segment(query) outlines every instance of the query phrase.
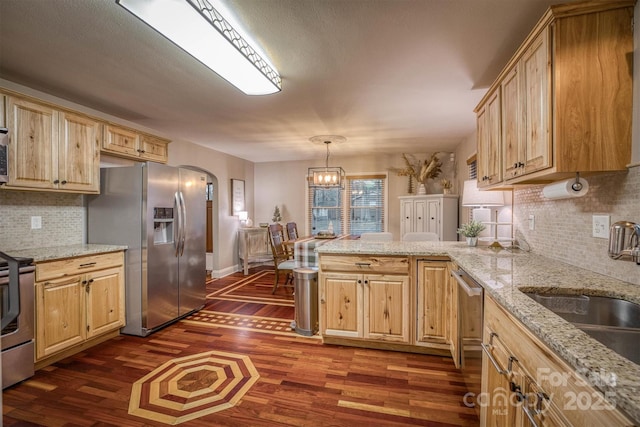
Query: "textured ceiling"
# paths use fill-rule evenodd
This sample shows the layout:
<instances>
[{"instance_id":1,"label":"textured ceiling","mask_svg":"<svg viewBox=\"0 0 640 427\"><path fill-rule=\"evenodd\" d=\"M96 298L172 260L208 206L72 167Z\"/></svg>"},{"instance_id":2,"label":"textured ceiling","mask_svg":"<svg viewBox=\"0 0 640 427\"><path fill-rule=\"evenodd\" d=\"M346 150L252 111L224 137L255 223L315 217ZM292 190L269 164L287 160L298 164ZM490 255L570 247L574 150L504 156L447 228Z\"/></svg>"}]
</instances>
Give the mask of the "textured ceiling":
<instances>
[{"instance_id":1,"label":"textured ceiling","mask_svg":"<svg viewBox=\"0 0 640 427\"><path fill-rule=\"evenodd\" d=\"M348 142L332 147L332 155L340 156L375 153L450 151L475 129L474 107L548 5L558 1L539 0L224 0L246 32L250 32L284 79L282 92L273 95L250 97L240 92L110 0L0 0L0 77L75 102L144 126L172 139L186 140L255 162L324 158L325 150L307 140L317 134L336 134L346 136Z\"/></svg>"}]
</instances>

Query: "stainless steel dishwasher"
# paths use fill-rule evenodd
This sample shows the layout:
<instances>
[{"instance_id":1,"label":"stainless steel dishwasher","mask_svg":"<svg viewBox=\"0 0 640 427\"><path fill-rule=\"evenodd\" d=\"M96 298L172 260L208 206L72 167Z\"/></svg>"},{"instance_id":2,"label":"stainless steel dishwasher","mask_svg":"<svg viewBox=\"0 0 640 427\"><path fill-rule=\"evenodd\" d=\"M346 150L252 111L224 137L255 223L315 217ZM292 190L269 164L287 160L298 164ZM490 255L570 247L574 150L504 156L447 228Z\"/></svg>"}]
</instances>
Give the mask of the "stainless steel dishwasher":
<instances>
[{"instance_id":1,"label":"stainless steel dishwasher","mask_svg":"<svg viewBox=\"0 0 640 427\"><path fill-rule=\"evenodd\" d=\"M475 400L481 391L482 351L483 307L483 288L462 269L451 271L451 275L455 278L458 284L457 292L458 298L458 341L459 365L469 392L465 396L464 405L475 407L478 414L480 409Z\"/></svg>"}]
</instances>

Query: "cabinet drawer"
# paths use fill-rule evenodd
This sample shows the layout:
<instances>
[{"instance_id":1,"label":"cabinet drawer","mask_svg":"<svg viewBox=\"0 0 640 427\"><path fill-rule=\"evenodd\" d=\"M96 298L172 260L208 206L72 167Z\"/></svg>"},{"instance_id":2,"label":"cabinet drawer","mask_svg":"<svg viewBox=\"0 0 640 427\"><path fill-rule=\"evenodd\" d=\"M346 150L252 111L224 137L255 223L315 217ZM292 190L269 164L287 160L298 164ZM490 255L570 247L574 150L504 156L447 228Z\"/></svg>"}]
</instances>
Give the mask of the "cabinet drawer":
<instances>
[{"instance_id":1,"label":"cabinet drawer","mask_svg":"<svg viewBox=\"0 0 640 427\"><path fill-rule=\"evenodd\" d=\"M384 273L409 274L409 262L407 257L371 256L323 255L320 258L320 267L322 271L340 271L359 272L364 274L369 273Z\"/></svg>"},{"instance_id":2,"label":"cabinet drawer","mask_svg":"<svg viewBox=\"0 0 640 427\"><path fill-rule=\"evenodd\" d=\"M123 252L106 253L70 258L48 262L36 263L36 281L40 282L72 275L80 274L91 271L104 269L105 268L121 266L124 261Z\"/></svg>"}]
</instances>

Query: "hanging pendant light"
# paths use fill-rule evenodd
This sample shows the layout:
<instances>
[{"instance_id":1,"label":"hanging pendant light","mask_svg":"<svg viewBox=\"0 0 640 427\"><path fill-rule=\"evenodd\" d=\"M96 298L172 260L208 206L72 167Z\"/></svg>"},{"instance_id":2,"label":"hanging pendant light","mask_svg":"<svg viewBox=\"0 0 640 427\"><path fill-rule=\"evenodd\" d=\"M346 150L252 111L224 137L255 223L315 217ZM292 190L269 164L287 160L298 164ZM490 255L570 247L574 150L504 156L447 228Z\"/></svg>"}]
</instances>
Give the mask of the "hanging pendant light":
<instances>
[{"instance_id":1,"label":"hanging pendant light","mask_svg":"<svg viewBox=\"0 0 640 427\"><path fill-rule=\"evenodd\" d=\"M329 146L332 142L339 143L346 141L345 137L333 135L321 135L310 138L310 141L317 144L322 143L326 145L326 156L325 167L308 168L308 177L309 187L326 188L344 188L345 171L340 167L329 167L329 154L330 156Z\"/></svg>"}]
</instances>

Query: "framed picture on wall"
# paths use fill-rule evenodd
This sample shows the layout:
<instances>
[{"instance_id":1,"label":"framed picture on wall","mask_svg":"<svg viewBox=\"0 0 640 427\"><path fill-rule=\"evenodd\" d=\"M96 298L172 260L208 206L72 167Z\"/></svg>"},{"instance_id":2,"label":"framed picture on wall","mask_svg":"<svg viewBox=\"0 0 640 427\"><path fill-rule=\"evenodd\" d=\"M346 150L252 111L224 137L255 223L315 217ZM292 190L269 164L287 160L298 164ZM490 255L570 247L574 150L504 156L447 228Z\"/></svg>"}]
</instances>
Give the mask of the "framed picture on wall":
<instances>
[{"instance_id":1,"label":"framed picture on wall","mask_svg":"<svg viewBox=\"0 0 640 427\"><path fill-rule=\"evenodd\" d=\"M237 179L231 179L231 197L232 215L237 215L241 211L245 211L245 181Z\"/></svg>"}]
</instances>

